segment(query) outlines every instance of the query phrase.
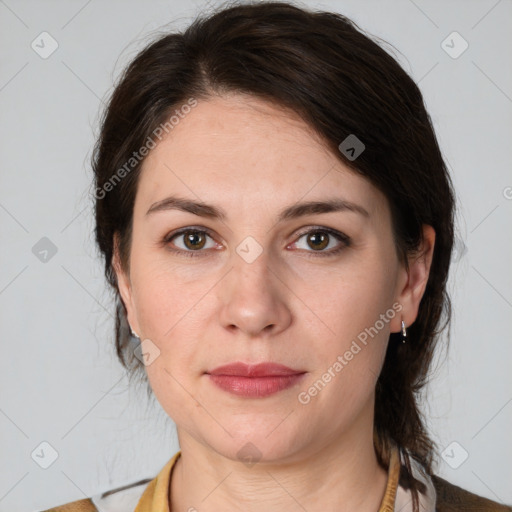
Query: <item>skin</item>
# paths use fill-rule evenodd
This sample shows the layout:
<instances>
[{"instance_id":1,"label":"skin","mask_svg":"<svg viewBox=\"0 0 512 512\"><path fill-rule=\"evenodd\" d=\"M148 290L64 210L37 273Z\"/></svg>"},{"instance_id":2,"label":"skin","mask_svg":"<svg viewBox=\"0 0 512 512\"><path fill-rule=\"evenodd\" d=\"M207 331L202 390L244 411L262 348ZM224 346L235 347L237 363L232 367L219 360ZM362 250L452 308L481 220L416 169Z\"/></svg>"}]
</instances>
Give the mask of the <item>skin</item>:
<instances>
[{"instance_id":1,"label":"skin","mask_svg":"<svg viewBox=\"0 0 512 512\"><path fill-rule=\"evenodd\" d=\"M235 94L203 100L149 153L143 165L134 207L130 269L123 269L116 250L113 261L130 325L143 340L149 339L161 352L145 369L158 402L176 424L181 453L171 478L170 503L173 512L194 508L200 511L264 511L301 510L376 511L383 498L388 472L378 464L373 445L373 416L376 381L383 363L390 332L400 332L402 319L410 326L416 318L430 268L435 238L434 229L424 225L424 243L409 261L409 272L399 262L392 236L390 210L386 197L373 185L341 163L298 116L258 99ZM240 398L215 387L204 372L231 361L255 362L272 361L308 372L300 384L264 398ZM360 334L396 303L402 308L308 404L301 404L297 398L325 373ZM366 208L369 217L350 211L323 213L277 222L279 211L300 201L322 200L338 196ZM172 194L221 206L228 216L222 221L172 209L145 215L152 204ZM186 226L208 228L213 235L203 234L204 248L192 249L183 234L164 244L165 235ZM318 250L304 229L330 227L350 237L350 246L332 237ZM262 253L249 264L235 250L250 235L261 245ZM250 441L262 455L251 468L240 461L238 452ZM202 256L192 257L171 252L171 248L185 252L202 251ZM329 256L330 251L344 245L340 253Z\"/></svg>"}]
</instances>

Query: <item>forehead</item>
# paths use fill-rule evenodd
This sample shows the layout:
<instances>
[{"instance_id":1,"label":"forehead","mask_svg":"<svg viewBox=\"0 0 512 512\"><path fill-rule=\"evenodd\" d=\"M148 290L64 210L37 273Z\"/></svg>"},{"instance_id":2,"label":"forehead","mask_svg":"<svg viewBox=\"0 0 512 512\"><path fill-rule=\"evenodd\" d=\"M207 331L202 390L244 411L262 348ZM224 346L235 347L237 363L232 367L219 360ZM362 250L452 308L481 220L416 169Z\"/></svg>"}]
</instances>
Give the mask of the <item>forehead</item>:
<instances>
[{"instance_id":1,"label":"forehead","mask_svg":"<svg viewBox=\"0 0 512 512\"><path fill-rule=\"evenodd\" d=\"M259 99L242 95L234 95L200 101L174 127L150 152L143 163L137 196L146 206L165 198L166 194L176 194L209 202L226 204L226 208L241 211L256 202L259 208L272 208L272 204L288 204L301 200L315 200L338 195L350 201L362 203L369 212L383 206L383 196L368 180L352 171L333 155L309 126L295 114Z\"/></svg>"}]
</instances>

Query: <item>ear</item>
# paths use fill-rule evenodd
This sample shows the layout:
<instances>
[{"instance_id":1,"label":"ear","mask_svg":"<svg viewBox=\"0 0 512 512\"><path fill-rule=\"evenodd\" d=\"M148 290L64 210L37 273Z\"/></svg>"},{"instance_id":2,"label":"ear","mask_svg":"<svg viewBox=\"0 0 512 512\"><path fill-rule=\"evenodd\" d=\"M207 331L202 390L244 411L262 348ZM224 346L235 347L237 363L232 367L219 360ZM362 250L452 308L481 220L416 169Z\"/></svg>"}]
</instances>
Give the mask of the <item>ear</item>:
<instances>
[{"instance_id":1,"label":"ear","mask_svg":"<svg viewBox=\"0 0 512 512\"><path fill-rule=\"evenodd\" d=\"M119 292L127 311L127 319L131 328L140 335L140 331L135 310L131 284L129 276L122 267L119 248L119 235L117 231L114 235L113 253L112 260L112 266L116 275Z\"/></svg>"},{"instance_id":2,"label":"ear","mask_svg":"<svg viewBox=\"0 0 512 512\"><path fill-rule=\"evenodd\" d=\"M423 234L422 241L418 249L415 253L408 257L409 267L408 271L404 266L401 267L399 277L397 283L397 294L395 300L402 305L402 309L399 314L394 317L391 323L391 332L401 332L401 320L409 327L417 318L420 303L426 288L428 280L433 256L435 241L435 231L432 226L424 224L422 227Z\"/></svg>"}]
</instances>

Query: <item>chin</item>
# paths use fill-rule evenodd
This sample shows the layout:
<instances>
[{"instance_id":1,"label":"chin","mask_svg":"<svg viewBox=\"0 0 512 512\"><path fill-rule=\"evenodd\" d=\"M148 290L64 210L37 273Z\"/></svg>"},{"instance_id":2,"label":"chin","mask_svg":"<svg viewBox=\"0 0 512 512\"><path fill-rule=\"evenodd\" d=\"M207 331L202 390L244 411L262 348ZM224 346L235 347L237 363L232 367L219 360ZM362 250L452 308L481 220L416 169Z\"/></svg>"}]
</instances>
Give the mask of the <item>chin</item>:
<instances>
[{"instance_id":1,"label":"chin","mask_svg":"<svg viewBox=\"0 0 512 512\"><path fill-rule=\"evenodd\" d=\"M282 428L283 424L276 429L276 423L270 429L267 424L261 429L255 429L254 426L235 430L233 426L226 425L226 429L233 434L233 438L226 432L222 440L218 439L205 440L211 446L220 454L229 459L242 462L247 465L250 466L258 462L273 462L286 460L292 458L302 444L293 434L288 425L288 429L277 430Z\"/></svg>"}]
</instances>

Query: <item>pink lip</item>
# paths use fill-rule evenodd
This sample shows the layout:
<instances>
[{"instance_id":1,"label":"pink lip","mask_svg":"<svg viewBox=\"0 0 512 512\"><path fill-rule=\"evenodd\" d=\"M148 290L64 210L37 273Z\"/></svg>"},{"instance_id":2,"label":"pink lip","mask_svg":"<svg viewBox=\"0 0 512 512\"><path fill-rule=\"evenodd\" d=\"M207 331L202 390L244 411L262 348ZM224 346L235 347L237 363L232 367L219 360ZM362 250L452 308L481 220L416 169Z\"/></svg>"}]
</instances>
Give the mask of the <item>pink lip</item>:
<instances>
[{"instance_id":1,"label":"pink lip","mask_svg":"<svg viewBox=\"0 0 512 512\"><path fill-rule=\"evenodd\" d=\"M272 363L262 363L254 365L248 365L244 363L239 362L221 366L207 373L211 381L222 389L238 396L251 397L265 397L292 386L304 377L306 372L292 369L283 365Z\"/></svg>"},{"instance_id":2,"label":"pink lip","mask_svg":"<svg viewBox=\"0 0 512 512\"><path fill-rule=\"evenodd\" d=\"M269 362L249 365L242 362L236 362L217 367L213 370L206 372L212 375L225 375L247 377L287 376L305 373L301 370L295 370L280 364Z\"/></svg>"}]
</instances>

